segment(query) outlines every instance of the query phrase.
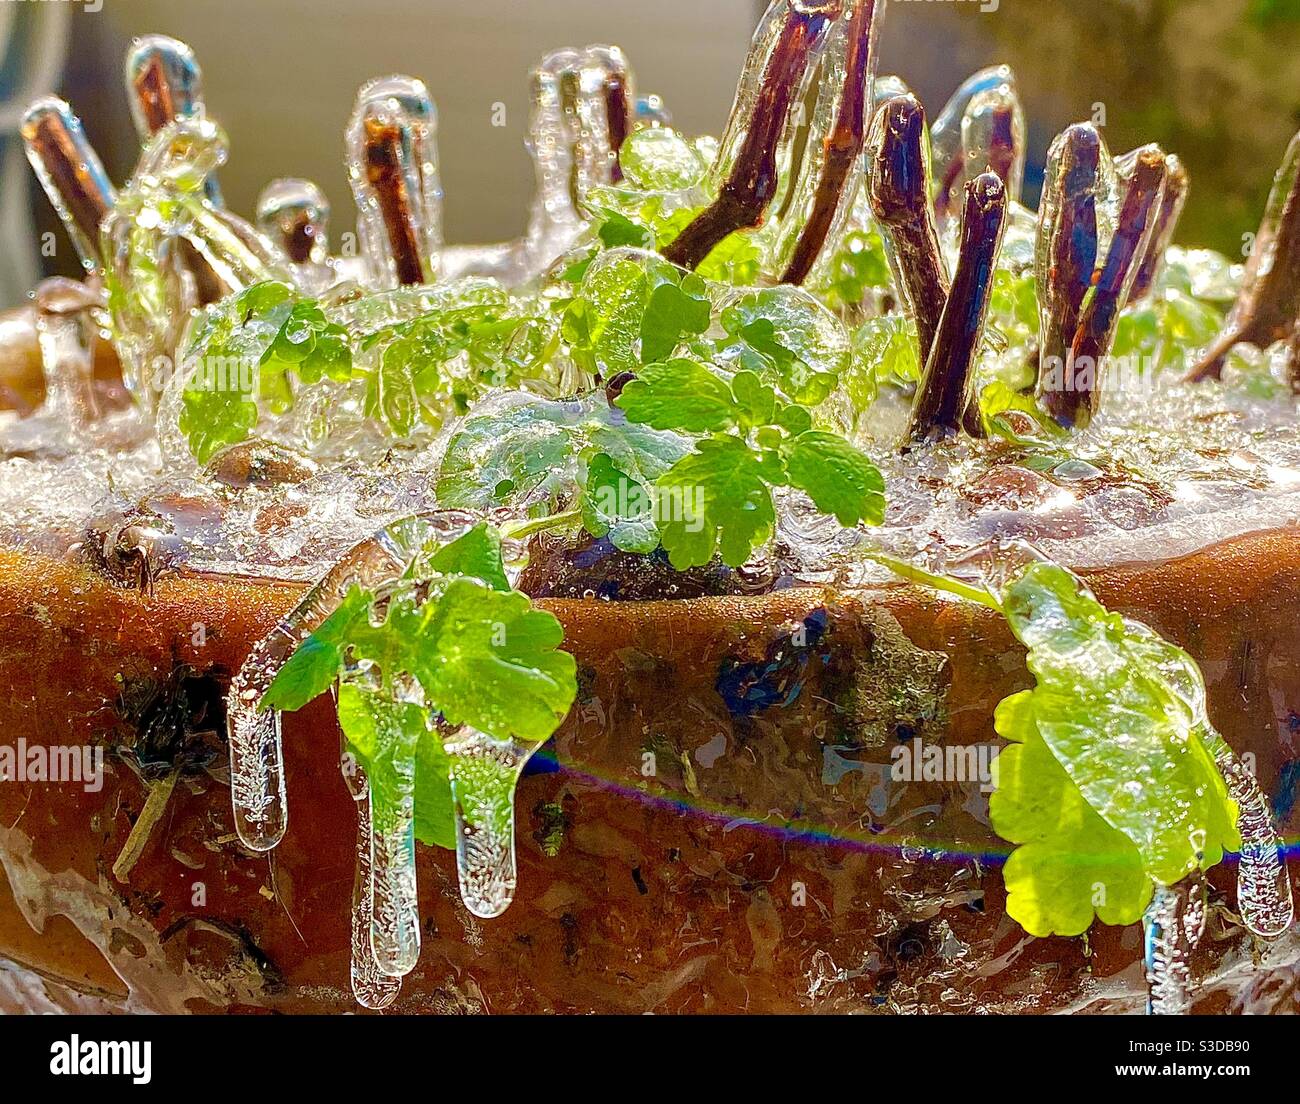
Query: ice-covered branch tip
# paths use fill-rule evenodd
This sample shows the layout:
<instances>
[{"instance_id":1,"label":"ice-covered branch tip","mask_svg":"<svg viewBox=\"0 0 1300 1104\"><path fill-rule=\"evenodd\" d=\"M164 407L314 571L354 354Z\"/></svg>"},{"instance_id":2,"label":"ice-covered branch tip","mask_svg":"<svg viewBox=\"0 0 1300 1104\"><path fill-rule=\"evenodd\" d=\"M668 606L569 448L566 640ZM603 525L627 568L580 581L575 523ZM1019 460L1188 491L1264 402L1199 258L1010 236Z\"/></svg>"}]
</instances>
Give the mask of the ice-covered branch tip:
<instances>
[{"instance_id":1,"label":"ice-covered branch tip","mask_svg":"<svg viewBox=\"0 0 1300 1104\"><path fill-rule=\"evenodd\" d=\"M358 226L363 254L373 283L384 288L432 282L436 275L441 246L441 193L436 158L436 111L424 83L411 77L395 76L370 82L361 88L348 132L349 172L359 217Z\"/></svg>"},{"instance_id":2,"label":"ice-covered branch tip","mask_svg":"<svg viewBox=\"0 0 1300 1104\"><path fill-rule=\"evenodd\" d=\"M78 252L83 268L90 273L101 271L103 266L100 245L100 224L115 202L115 192L96 153L85 136L81 123L66 102L56 97L44 97L32 103L23 117L21 134L29 161Z\"/></svg>"},{"instance_id":3,"label":"ice-covered branch tip","mask_svg":"<svg viewBox=\"0 0 1300 1104\"><path fill-rule=\"evenodd\" d=\"M937 217L942 224L956 216L963 185L983 172L992 171L1002 179L1012 202L1020 200L1026 155L1026 129L1024 113L1017 91L1014 73L1009 66L1001 65L979 71L966 80L954 93L934 124L931 139L933 168L937 181L934 204Z\"/></svg>"},{"instance_id":4,"label":"ice-covered branch tip","mask_svg":"<svg viewBox=\"0 0 1300 1104\"><path fill-rule=\"evenodd\" d=\"M980 351L1007 214L1007 190L1000 177L990 171L966 185L959 255L955 275L932 347L925 364L912 413L909 436L912 441L952 435L962 430L977 436L981 431L974 389L974 369Z\"/></svg>"},{"instance_id":5,"label":"ice-covered branch tip","mask_svg":"<svg viewBox=\"0 0 1300 1104\"><path fill-rule=\"evenodd\" d=\"M294 178L282 178L271 182L262 192L257 203L256 216L258 229L295 265L324 265L328 259L328 226L330 209L328 201L317 185L310 181Z\"/></svg>"},{"instance_id":6,"label":"ice-covered branch tip","mask_svg":"<svg viewBox=\"0 0 1300 1104\"><path fill-rule=\"evenodd\" d=\"M201 69L192 49L185 43L165 35L146 35L133 40L126 55L125 72L128 98L135 127L142 142L146 141L174 119L201 116L204 112ZM222 200L216 178L211 176L204 187L209 200L220 207Z\"/></svg>"},{"instance_id":7,"label":"ice-covered branch tip","mask_svg":"<svg viewBox=\"0 0 1300 1104\"><path fill-rule=\"evenodd\" d=\"M1098 409L1101 395L1103 365L1112 348L1121 310L1128 302L1140 264L1154 230L1167 176L1166 155L1158 146L1150 145L1133 152L1117 168L1125 186L1115 231L1104 263L1094 276L1092 292L1085 299L1074 336L1063 363L1047 363L1040 373L1039 390L1047 410L1064 426L1086 426Z\"/></svg>"},{"instance_id":8,"label":"ice-covered branch tip","mask_svg":"<svg viewBox=\"0 0 1300 1104\"><path fill-rule=\"evenodd\" d=\"M1040 380L1046 366L1063 364L1077 330L1082 306L1095 274L1099 247L1097 206L1104 190L1103 161L1109 156L1098 130L1091 124L1076 124L1059 135L1049 150L1039 216L1036 256L1036 275L1040 306Z\"/></svg>"},{"instance_id":9,"label":"ice-covered branch tip","mask_svg":"<svg viewBox=\"0 0 1300 1104\"><path fill-rule=\"evenodd\" d=\"M833 125L823 142L818 180L790 259L782 278L783 283L802 284L807 278L857 187L869 121L868 114L874 87L877 0L852 0L852 10L847 22L843 81L838 91L838 107Z\"/></svg>"},{"instance_id":10,"label":"ice-covered branch tip","mask_svg":"<svg viewBox=\"0 0 1300 1104\"><path fill-rule=\"evenodd\" d=\"M870 203L887 243L906 309L916 323L921 363L928 359L947 299L949 283L930 204L930 182L928 162L925 153L925 113L917 99L909 94L890 98L877 110L870 141Z\"/></svg>"},{"instance_id":11,"label":"ice-covered branch tip","mask_svg":"<svg viewBox=\"0 0 1300 1104\"><path fill-rule=\"evenodd\" d=\"M1210 346L1188 378L1195 381L1220 377L1227 354L1236 343L1247 343L1262 349L1293 336L1300 320L1300 133L1293 138L1272 187L1264 216L1254 241L1239 296L1218 339Z\"/></svg>"},{"instance_id":12,"label":"ice-covered branch tip","mask_svg":"<svg viewBox=\"0 0 1300 1104\"><path fill-rule=\"evenodd\" d=\"M794 105L801 100L809 74L831 24L841 15L840 2L795 3L790 0L776 0L756 33L712 178L722 174L716 199L690 223L663 252L671 262L693 270L731 233L760 226L780 187L780 151Z\"/></svg>"}]
</instances>

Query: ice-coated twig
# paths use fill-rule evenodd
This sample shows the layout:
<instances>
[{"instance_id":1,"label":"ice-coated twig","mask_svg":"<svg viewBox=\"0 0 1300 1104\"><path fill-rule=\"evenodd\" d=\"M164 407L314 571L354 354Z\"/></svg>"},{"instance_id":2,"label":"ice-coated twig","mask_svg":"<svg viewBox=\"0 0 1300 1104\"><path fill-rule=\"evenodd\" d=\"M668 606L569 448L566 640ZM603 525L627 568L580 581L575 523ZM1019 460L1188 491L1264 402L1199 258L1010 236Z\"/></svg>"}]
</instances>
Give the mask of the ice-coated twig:
<instances>
[{"instance_id":1,"label":"ice-coated twig","mask_svg":"<svg viewBox=\"0 0 1300 1104\"><path fill-rule=\"evenodd\" d=\"M536 185L526 233L519 240L487 245L446 247L443 254L443 277L452 278L474 275L495 277L509 286L520 286L542 273L576 244L589 224L589 202L593 189L615 183L615 173L621 178L618 151L637 121L630 96L634 93L635 79L625 54L614 46L592 45L582 49L566 48L548 53L530 75L530 116L527 146L535 165Z\"/></svg>"},{"instance_id":2,"label":"ice-coated twig","mask_svg":"<svg viewBox=\"0 0 1300 1104\"><path fill-rule=\"evenodd\" d=\"M115 203L115 192L96 153L86 137L80 121L64 100L51 96L38 99L29 106L22 120L21 133L28 159L73 243L85 272L94 274L103 268L100 240L100 225Z\"/></svg>"},{"instance_id":3,"label":"ice-coated twig","mask_svg":"<svg viewBox=\"0 0 1300 1104\"><path fill-rule=\"evenodd\" d=\"M1188 198L1190 183L1186 167L1177 155L1171 154L1166 157L1166 177L1164 194L1153 231L1136 277L1129 301L1135 303L1146 299L1152 292L1163 267L1166 255L1171 245Z\"/></svg>"},{"instance_id":4,"label":"ice-coated twig","mask_svg":"<svg viewBox=\"0 0 1300 1104\"><path fill-rule=\"evenodd\" d=\"M1060 374L1078 326L1082 306L1095 274L1099 248L1098 203L1101 198L1103 158L1107 157L1104 140L1092 124L1074 124L1056 138L1049 150L1039 214L1036 253L1036 275L1040 306L1040 382L1052 368Z\"/></svg>"},{"instance_id":5,"label":"ice-coated twig","mask_svg":"<svg viewBox=\"0 0 1300 1104\"><path fill-rule=\"evenodd\" d=\"M174 119L201 116L204 112L201 69L192 49L185 43L165 35L152 34L134 38L128 50L125 61L125 75L132 116L138 134L143 143ZM220 207L223 201L219 185L214 174L205 183L205 191L210 202Z\"/></svg>"},{"instance_id":6,"label":"ice-coated twig","mask_svg":"<svg viewBox=\"0 0 1300 1104\"><path fill-rule=\"evenodd\" d=\"M967 143L979 141L976 130L983 130L982 126L967 135L967 121L975 101L984 93L1008 92L1015 99L1015 75L1008 65L1000 65L978 71L960 85L938 116L931 131L932 169L935 179L935 212L941 223L957 216L962 188L973 176L989 169L987 161L981 166L978 162L978 150Z\"/></svg>"},{"instance_id":7,"label":"ice-coated twig","mask_svg":"<svg viewBox=\"0 0 1300 1104\"><path fill-rule=\"evenodd\" d=\"M782 256L789 254L781 282L802 285L829 241L834 241L845 222L864 175L863 155L874 94L877 34L886 0L850 0L848 16L838 22L827 50L826 68L834 68L832 79L823 79L808 139L808 149L794 183L792 204L784 221L792 223L789 246L782 245Z\"/></svg>"},{"instance_id":8,"label":"ice-coated twig","mask_svg":"<svg viewBox=\"0 0 1300 1104\"><path fill-rule=\"evenodd\" d=\"M1292 335L1300 318L1300 132L1292 140L1274 181L1263 218L1253 244L1238 298L1219 337L1214 341L1188 376L1192 381L1220 378L1227 353L1238 343L1247 343L1263 349Z\"/></svg>"},{"instance_id":9,"label":"ice-coated twig","mask_svg":"<svg viewBox=\"0 0 1300 1104\"><path fill-rule=\"evenodd\" d=\"M732 232L759 227L782 186L782 170L787 167L795 128L790 125L793 107L802 100L831 26L842 14L842 0L774 0L756 32L717 159L707 177L707 189L717 196L663 252L670 261L693 270Z\"/></svg>"},{"instance_id":10,"label":"ice-coated twig","mask_svg":"<svg viewBox=\"0 0 1300 1104\"><path fill-rule=\"evenodd\" d=\"M890 262L907 311L917 327L921 363L927 362L948 296L949 281L930 205L930 178L924 146L926 125L924 110L914 96L905 94L889 97L877 111L870 139L871 172L869 190L871 206L887 244Z\"/></svg>"},{"instance_id":11,"label":"ice-coated twig","mask_svg":"<svg viewBox=\"0 0 1300 1104\"><path fill-rule=\"evenodd\" d=\"M399 577L432 542L440 544L456 539L478 522L473 515L458 511L442 511L399 521L352 548L254 648L233 680L227 699L232 800L236 830L245 845L256 851L270 850L280 841L288 824L279 711L260 709L260 703L280 669L301 643L333 613L354 585L374 588Z\"/></svg>"},{"instance_id":12,"label":"ice-coated twig","mask_svg":"<svg viewBox=\"0 0 1300 1104\"><path fill-rule=\"evenodd\" d=\"M1153 144L1133 152L1118 169L1124 182L1124 194L1115 230L1105 261L1095 276L1093 291L1086 300L1059 379L1048 373L1040 380L1040 393L1047 410L1064 426L1087 426L1099 407L1103 386L1104 363L1112 348L1121 310L1127 303L1156 220L1163 193L1166 170L1165 153Z\"/></svg>"},{"instance_id":13,"label":"ice-coated twig","mask_svg":"<svg viewBox=\"0 0 1300 1104\"><path fill-rule=\"evenodd\" d=\"M1012 79L991 88L982 90L973 97L962 120L962 139L966 181L985 171L996 173L1006 186L1009 203L1018 203L1023 189L1027 148L1025 113Z\"/></svg>"},{"instance_id":14,"label":"ice-coated twig","mask_svg":"<svg viewBox=\"0 0 1300 1104\"><path fill-rule=\"evenodd\" d=\"M616 46L592 45L585 50L588 61L595 66L600 74L600 98L603 104L604 133L609 154L608 180L619 184L623 179L620 154L624 143L632 131L636 99L635 79L624 52Z\"/></svg>"},{"instance_id":15,"label":"ice-coated twig","mask_svg":"<svg viewBox=\"0 0 1300 1104\"><path fill-rule=\"evenodd\" d=\"M514 899L517 880L514 798L518 780L538 745L515 740L497 740L467 726L445 744L451 761L451 778L456 826L457 861L461 898L472 915L492 919L504 913Z\"/></svg>"},{"instance_id":16,"label":"ice-coated twig","mask_svg":"<svg viewBox=\"0 0 1300 1104\"><path fill-rule=\"evenodd\" d=\"M438 274L442 245L441 212L442 194L437 161L436 134L436 110L423 82L405 75L372 80L361 87L348 129L349 174L358 212L358 233L368 276L375 287L382 289L433 282Z\"/></svg>"},{"instance_id":17,"label":"ice-coated twig","mask_svg":"<svg viewBox=\"0 0 1300 1104\"><path fill-rule=\"evenodd\" d=\"M961 430L976 436L981 432L974 390L974 370L981 349L993 284L993 276L1006 225L1007 203L1005 186L996 174L986 172L967 185L957 266L952 285L918 388L908 435L913 441L954 434Z\"/></svg>"},{"instance_id":18,"label":"ice-coated twig","mask_svg":"<svg viewBox=\"0 0 1300 1104\"><path fill-rule=\"evenodd\" d=\"M1253 935L1266 940L1279 939L1291 926L1294 919L1293 897L1282 844L1274 824L1268 800L1254 777L1241 760L1224 743L1216 757L1216 763L1227 783L1229 794L1238 806L1242 849L1239 857L1237 890L1238 908L1244 925Z\"/></svg>"}]
</instances>

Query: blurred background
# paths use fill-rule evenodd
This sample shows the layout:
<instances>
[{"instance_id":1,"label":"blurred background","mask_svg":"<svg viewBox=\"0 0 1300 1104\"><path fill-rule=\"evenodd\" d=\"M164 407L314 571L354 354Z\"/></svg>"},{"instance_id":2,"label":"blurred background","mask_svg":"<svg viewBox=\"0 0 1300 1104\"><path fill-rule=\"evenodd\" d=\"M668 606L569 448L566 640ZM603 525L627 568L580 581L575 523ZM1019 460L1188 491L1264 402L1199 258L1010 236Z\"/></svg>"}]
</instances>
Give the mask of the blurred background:
<instances>
[{"instance_id":1,"label":"blurred background","mask_svg":"<svg viewBox=\"0 0 1300 1104\"><path fill-rule=\"evenodd\" d=\"M162 32L190 42L203 66L208 109L232 137L232 160L220 177L228 204L249 214L264 183L277 176L304 176L318 181L334 203L333 240L354 221L342 162L343 130L357 86L371 76L401 71L424 78L440 106L440 143L448 241L499 241L519 234L534 182L523 142L527 111L527 69L552 47L607 40L625 47L642 90L662 93L682 130L717 133L724 123L752 29L765 5L756 0L284 0L0 0L0 304L15 302L39 271L71 271L73 254L60 235L52 256L42 256L37 232L54 229L52 213L30 176L12 135L24 104L51 89L73 101L114 180L127 178L138 152L122 88L122 59L129 40L139 33ZM1090 118L1103 124L1114 153L1154 140L1183 156L1192 173L1192 196L1179 238L1240 255L1243 235L1255 228L1273 173L1300 120L1300 0L892 0L883 26L881 72L902 74L934 114L970 71L1005 60L1017 70L1031 125L1028 199L1035 200L1043 156L1053 135L1070 122Z\"/></svg>"}]
</instances>

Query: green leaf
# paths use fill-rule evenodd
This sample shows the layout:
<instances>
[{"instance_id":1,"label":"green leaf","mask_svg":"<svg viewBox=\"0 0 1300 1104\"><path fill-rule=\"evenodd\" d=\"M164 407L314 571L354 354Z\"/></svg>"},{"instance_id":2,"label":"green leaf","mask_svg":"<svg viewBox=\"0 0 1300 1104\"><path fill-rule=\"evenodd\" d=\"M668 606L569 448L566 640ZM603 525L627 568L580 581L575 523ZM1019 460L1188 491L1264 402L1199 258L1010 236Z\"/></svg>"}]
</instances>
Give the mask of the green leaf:
<instances>
[{"instance_id":1,"label":"green leaf","mask_svg":"<svg viewBox=\"0 0 1300 1104\"><path fill-rule=\"evenodd\" d=\"M598 453L588 463L588 471L582 499L583 524L587 531L597 537L608 536L615 547L628 552L651 553L659 546L660 538L655 519L651 492L640 482L618 468L606 453Z\"/></svg>"},{"instance_id":2,"label":"green leaf","mask_svg":"<svg viewBox=\"0 0 1300 1104\"><path fill-rule=\"evenodd\" d=\"M731 387L703 364L683 357L669 361L648 365L640 370L636 379L627 383L615 404L626 413L631 421L658 429L697 433L724 429L736 424L738 413Z\"/></svg>"},{"instance_id":3,"label":"green leaf","mask_svg":"<svg viewBox=\"0 0 1300 1104\"><path fill-rule=\"evenodd\" d=\"M1150 900L1154 884L1143 868L1142 856L1131 840L1105 822L1086 800L1041 737L1035 718L1033 691L1003 700L995 716L996 731L1011 743L997 758L997 788L990 798L990 816L999 836L1017 845L1004 868L1008 912L1030 935L1083 935L1096 917L1106 924L1128 925L1140 920Z\"/></svg>"},{"instance_id":4,"label":"green leaf","mask_svg":"<svg viewBox=\"0 0 1300 1104\"><path fill-rule=\"evenodd\" d=\"M576 692L576 667L573 657L559 650L564 631L552 613L533 609L526 595L488 590L466 579L454 579L432 610L390 612L390 622L399 614L393 630L406 639L411 650L410 667L430 702L454 727L467 724L498 739L545 740L555 731L572 705Z\"/></svg>"},{"instance_id":5,"label":"green leaf","mask_svg":"<svg viewBox=\"0 0 1300 1104\"><path fill-rule=\"evenodd\" d=\"M374 600L371 592L354 587L348 591L339 607L298 648L278 672L258 706L259 710L273 709L290 712L300 709L330 688L339 675L344 661L343 651L357 626L368 618Z\"/></svg>"},{"instance_id":6,"label":"green leaf","mask_svg":"<svg viewBox=\"0 0 1300 1104\"><path fill-rule=\"evenodd\" d=\"M448 444L436 486L439 503L450 508L487 509L503 505L550 508L569 504L587 483L589 460L601 452L634 481L648 486L691 449L690 442L675 433L663 432L627 420L621 411L610 408L602 394L576 401L561 402L532 398L498 414L469 418Z\"/></svg>"},{"instance_id":7,"label":"green leaf","mask_svg":"<svg viewBox=\"0 0 1300 1104\"><path fill-rule=\"evenodd\" d=\"M883 477L873 463L861 452L839 436L819 431L808 431L786 443L784 458L790 484L806 492L821 512L835 515L840 524L849 527L863 521L876 526L883 521L885 504Z\"/></svg>"},{"instance_id":8,"label":"green leaf","mask_svg":"<svg viewBox=\"0 0 1300 1104\"><path fill-rule=\"evenodd\" d=\"M711 308L703 282L698 276L686 276L680 285L669 283L659 284L652 292L641 323L641 362L649 364L669 358L686 337L703 334L710 326Z\"/></svg>"},{"instance_id":9,"label":"green leaf","mask_svg":"<svg viewBox=\"0 0 1300 1104\"><path fill-rule=\"evenodd\" d=\"M632 247L642 249L653 249L655 244L653 232L629 219L624 215L615 213L608 216L598 231L598 237L607 250L622 247Z\"/></svg>"},{"instance_id":10,"label":"green leaf","mask_svg":"<svg viewBox=\"0 0 1300 1104\"><path fill-rule=\"evenodd\" d=\"M701 180L707 167L691 144L673 129L666 127L648 127L633 132L624 143L620 155L620 163L628 186L643 191L674 191L690 188Z\"/></svg>"},{"instance_id":11,"label":"green leaf","mask_svg":"<svg viewBox=\"0 0 1300 1104\"><path fill-rule=\"evenodd\" d=\"M986 434L1005 438L1019 444L1038 444L1068 437L1068 431L1064 429L1042 408L1033 394L1015 390L1003 381L995 380L981 390L979 398L980 418ZM1010 415L1025 415L1029 423L1024 425L1025 419L1015 419Z\"/></svg>"},{"instance_id":12,"label":"green leaf","mask_svg":"<svg viewBox=\"0 0 1300 1104\"><path fill-rule=\"evenodd\" d=\"M745 293L723 309L721 320L728 337L719 346L719 356L736 367L754 371L792 401L810 407L825 401L850 363L849 336L841 323L814 297L803 289L784 286Z\"/></svg>"},{"instance_id":13,"label":"green leaf","mask_svg":"<svg viewBox=\"0 0 1300 1104\"><path fill-rule=\"evenodd\" d=\"M438 549L428 562L429 569L444 576L464 576L484 582L493 590L508 591L512 589L504 568L501 536L498 530L486 523L481 523L462 536Z\"/></svg>"},{"instance_id":14,"label":"green leaf","mask_svg":"<svg viewBox=\"0 0 1300 1104\"><path fill-rule=\"evenodd\" d=\"M661 541L674 567L680 570L709 563L719 550L725 564L740 567L751 557L754 549L772 537L776 516L766 477L772 474L745 441L733 436L715 436L700 441L693 452L658 479L658 513L661 524Z\"/></svg>"},{"instance_id":15,"label":"green leaf","mask_svg":"<svg viewBox=\"0 0 1300 1104\"><path fill-rule=\"evenodd\" d=\"M1241 846L1236 824L1237 812L1205 738L1208 727L1202 710L1185 686L1170 680L1178 669L1172 644L1154 648L1151 631L1106 610L1067 570L1037 562L1024 569L1004 590L1003 604L1010 627L1029 650L1028 666L1038 682L1032 700L1034 721L1043 740L1087 802L1108 825L1132 841L1150 878L1168 886L1194 871L1208 869L1220 861L1224 852Z\"/></svg>"},{"instance_id":16,"label":"green leaf","mask_svg":"<svg viewBox=\"0 0 1300 1104\"><path fill-rule=\"evenodd\" d=\"M864 229L854 229L845 234L832 255L821 291L831 307L856 307L861 305L869 289L889 287L892 279L887 256L881 235L873 225Z\"/></svg>"}]
</instances>

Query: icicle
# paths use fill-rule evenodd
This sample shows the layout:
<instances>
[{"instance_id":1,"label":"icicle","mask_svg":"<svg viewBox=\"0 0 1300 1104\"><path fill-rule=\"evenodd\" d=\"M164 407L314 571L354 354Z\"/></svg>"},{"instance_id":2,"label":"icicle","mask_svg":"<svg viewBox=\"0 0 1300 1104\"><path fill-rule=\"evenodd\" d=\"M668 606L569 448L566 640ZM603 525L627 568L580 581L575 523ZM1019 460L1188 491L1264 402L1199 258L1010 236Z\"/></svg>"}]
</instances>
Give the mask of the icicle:
<instances>
[{"instance_id":1,"label":"icicle","mask_svg":"<svg viewBox=\"0 0 1300 1104\"><path fill-rule=\"evenodd\" d=\"M379 968L371 938L373 922L372 832L369 787L364 771L350 755L345 754L342 763L344 777L356 804L357 818L357 858L351 909L351 982L353 994L360 1005L369 1009L382 1009L396 1000L401 988L401 980L384 972Z\"/></svg>"},{"instance_id":2,"label":"icicle","mask_svg":"<svg viewBox=\"0 0 1300 1104\"><path fill-rule=\"evenodd\" d=\"M436 149L436 109L423 82L407 76L394 76L371 81L361 87L348 129L348 170L358 211L358 232L369 279L379 289L433 282L438 274L442 240L441 213L442 196Z\"/></svg>"},{"instance_id":3,"label":"icicle","mask_svg":"<svg viewBox=\"0 0 1300 1104\"><path fill-rule=\"evenodd\" d=\"M272 631L256 645L233 680L227 699L232 801L236 830L244 844L255 851L271 850L283 836L287 826L287 808L283 768L280 713L274 710L259 711L260 703L282 666L296 650L336 609L354 585L373 588L399 577L431 543L445 544L468 532L480 519L463 511L441 511L398 521L350 550Z\"/></svg>"},{"instance_id":4,"label":"icicle","mask_svg":"<svg viewBox=\"0 0 1300 1104\"><path fill-rule=\"evenodd\" d=\"M1203 933L1206 913L1203 880L1198 877L1185 880L1172 887L1156 886L1152 900L1143 918L1144 936L1144 963L1149 992L1148 1015L1184 1015L1191 1009L1191 955Z\"/></svg>"},{"instance_id":5,"label":"icicle","mask_svg":"<svg viewBox=\"0 0 1300 1104\"><path fill-rule=\"evenodd\" d=\"M415 967L421 949L415 859L414 812L414 765L406 764L410 776L401 779L400 796L392 806L375 807L376 788L372 785L370 793L372 912L370 938L374 959L380 972L391 977L403 977Z\"/></svg>"},{"instance_id":6,"label":"icicle","mask_svg":"<svg viewBox=\"0 0 1300 1104\"><path fill-rule=\"evenodd\" d=\"M461 898L472 915L492 919L504 913L513 900L517 882L514 799L518 779L538 745L497 740L466 726L445 746L451 761L451 780L456 823L457 861Z\"/></svg>"},{"instance_id":7,"label":"icicle","mask_svg":"<svg viewBox=\"0 0 1300 1104\"><path fill-rule=\"evenodd\" d=\"M1238 906L1244 925L1253 934L1268 941L1280 938L1290 927L1294 918L1292 892L1282 844L1273 823L1268 801L1253 775L1225 744L1216 758L1216 762L1227 783L1230 795L1239 807L1239 829L1243 842L1238 865Z\"/></svg>"},{"instance_id":8,"label":"icicle","mask_svg":"<svg viewBox=\"0 0 1300 1104\"><path fill-rule=\"evenodd\" d=\"M23 116L21 131L28 159L73 243L86 273L101 271L100 225L115 203L115 192L96 153L86 138L80 121L65 101L53 96L34 100Z\"/></svg>"}]
</instances>

